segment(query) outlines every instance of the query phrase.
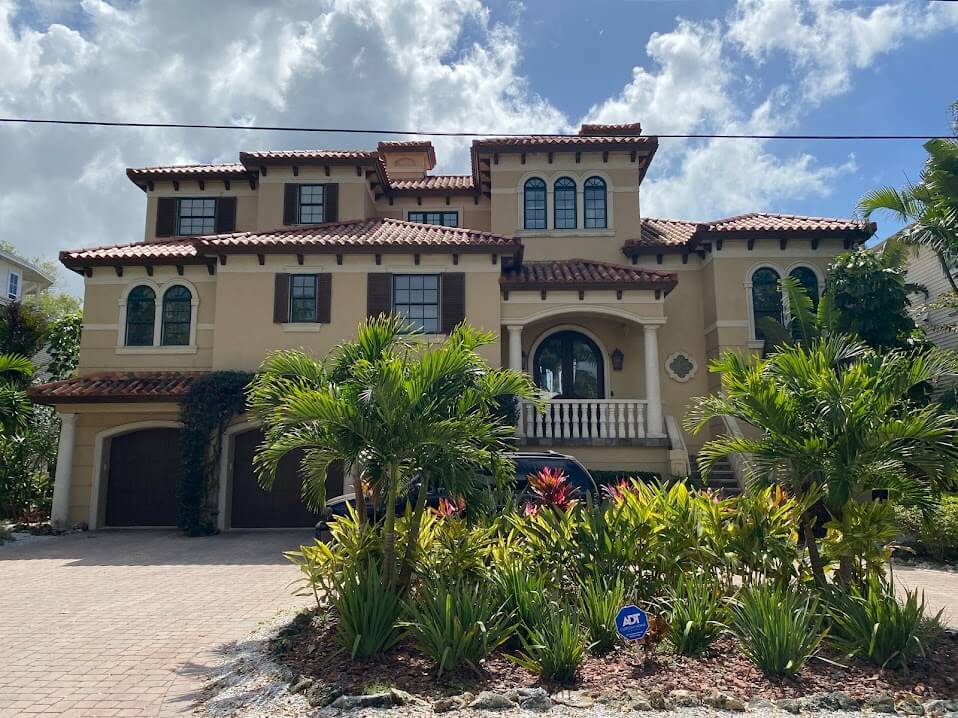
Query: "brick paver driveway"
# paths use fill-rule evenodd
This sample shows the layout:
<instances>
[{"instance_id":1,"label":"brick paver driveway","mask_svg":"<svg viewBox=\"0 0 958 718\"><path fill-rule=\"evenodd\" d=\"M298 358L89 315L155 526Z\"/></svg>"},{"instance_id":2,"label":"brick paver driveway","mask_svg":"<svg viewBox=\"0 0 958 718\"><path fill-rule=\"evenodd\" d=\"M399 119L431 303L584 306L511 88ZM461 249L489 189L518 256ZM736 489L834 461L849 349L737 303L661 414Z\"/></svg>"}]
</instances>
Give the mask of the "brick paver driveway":
<instances>
[{"instance_id":1,"label":"brick paver driveway","mask_svg":"<svg viewBox=\"0 0 958 718\"><path fill-rule=\"evenodd\" d=\"M207 667L217 661L216 648L240 638L277 611L307 600L290 596L287 585L298 576L280 553L310 539L309 531L234 533L206 538L185 538L171 531L126 531L77 534L0 547L0 718L38 714L87 718L103 716L165 716L189 712Z\"/></svg>"}]
</instances>

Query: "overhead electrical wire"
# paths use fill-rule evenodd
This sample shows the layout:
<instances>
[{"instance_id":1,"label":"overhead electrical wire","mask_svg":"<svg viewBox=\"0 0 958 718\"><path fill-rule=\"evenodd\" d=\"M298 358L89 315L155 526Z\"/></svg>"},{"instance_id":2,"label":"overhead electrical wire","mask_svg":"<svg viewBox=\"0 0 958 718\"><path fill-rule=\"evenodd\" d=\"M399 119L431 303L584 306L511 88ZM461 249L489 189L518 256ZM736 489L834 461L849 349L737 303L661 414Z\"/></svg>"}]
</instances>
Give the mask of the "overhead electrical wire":
<instances>
[{"instance_id":1,"label":"overhead electrical wire","mask_svg":"<svg viewBox=\"0 0 958 718\"><path fill-rule=\"evenodd\" d=\"M518 133L376 129L219 124L196 123L139 122L0 117L0 123L7 124L50 125L129 128L226 130L245 131L362 134L373 135L447 137L506 137L513 138L579 136L544 133ZM832 141L870 141L956 139L951 135L931 134L884 135L880 134L855 134L843 135L813 134L803 135L731 133L648 133L660 139L742 139L765 140Z\"/></svg>"}]
</instances>

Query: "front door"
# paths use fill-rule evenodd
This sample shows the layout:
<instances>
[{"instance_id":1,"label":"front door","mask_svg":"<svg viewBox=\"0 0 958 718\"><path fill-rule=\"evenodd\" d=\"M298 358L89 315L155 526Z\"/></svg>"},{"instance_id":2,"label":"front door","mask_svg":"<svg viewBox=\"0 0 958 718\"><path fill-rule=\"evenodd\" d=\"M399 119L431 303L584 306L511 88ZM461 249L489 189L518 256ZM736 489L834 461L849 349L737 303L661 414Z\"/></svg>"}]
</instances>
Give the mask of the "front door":
<instances>
[{"instance_id":1,"label":"front door","mask_svg":"<svg viewBox=\"0 0 958 718\"><path fill-rule=\"evenodd\" d=\"M604 399L604 364L602 354L595 342L582 333L571 330L564 330L551 335L540 344L535 353L533 360L533 376L537 385L557 399Z\"/></svg>"}]
</instances>

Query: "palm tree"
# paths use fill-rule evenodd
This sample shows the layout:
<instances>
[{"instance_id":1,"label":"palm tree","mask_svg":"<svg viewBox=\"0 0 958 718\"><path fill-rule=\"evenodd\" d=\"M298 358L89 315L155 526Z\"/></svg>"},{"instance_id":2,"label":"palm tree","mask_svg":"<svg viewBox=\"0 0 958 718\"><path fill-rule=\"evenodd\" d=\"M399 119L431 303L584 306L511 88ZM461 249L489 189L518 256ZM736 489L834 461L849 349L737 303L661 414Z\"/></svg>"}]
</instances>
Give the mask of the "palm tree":
<instances>
[{"instance_id":1,"label":"palm tree","mask_svg":"<svg viewBox=\"0 0 958 718\"><path fill-rule=\"evenodd\" d=\"M897 236L907 244L927 247L935 252L954 293L958 293L958 284L952 274L951 264L958 256L958 139L937 138L929 141L923 145L928 155L917 184L909 184L900 190L890 187L881 188L865 196L858 205L858 210L867 221L875 211L886 211L908 225ZM956 132L958 132L958 101L952 107Z\"/></svg>"},{"instance_id":2,"label":"palm tree","mask_svg":"<svg viewBox=\"0 0 958 718\"><path fill-rule=\"evenodd\" d=\"M34 368L32 362L24 356L13 354L0 354L0 436L6 436L14 434L23 429L31 410L32 405L23 389L25 382L31 378L34 372Z\"/></svg>"},{"instance_id":3,"label":"palm tree","mask_svg":"<svg viewBox=\"0 0 958 718\"><path fill-rule=\"evenodd\" d=\"M536 394L530 379L520 371L492 369L475 350L496 340L496 336L460 324L440 345L430 345L418 338L401 318L382 316L360 324L357 339L338 347L325 362L317 362L300 352L276 352L266 359L253 383L249 406L263 422L265 440L255 458L261 483L268 488L281 458L293 450L302 450L303 497L311 508L320 509L325 502L325 475L330 462L342 459L348 468L362 466L384 503L383 536L385 587L394 587L410 574L415 545L429 487L440 482L445 489L465 488L477 471L490 468L501 473L502 455L515 428L499 416L497 399L508 394L531 398ZM396 572L395 527L397 498L405 494L414 480L420 483L403 565Z\"/></svg>"},{"instance_id":4,"label":"palm tree","mask_svg":"<svg viewBox=\"0 0 958 718\"><path fill-rule=\"evenodd\" d=\"M953 481L958 453L958 416L943 412L937 405L915 406L909 399L909 392L920 384L958 371L956 356L933 348L914 352L894 351L879 355L851 337L836 334L807 344L784 347L764 360L726 352L710 369L722 373L723 394L696 398L685 422L690 431L699 432L714 418L733 417L752 426L756 433L747 437L719 436L705 443L698 456L706 478L717 461L737 452L750 455L749 484L759 487L780 483L793 495L809 498L820 493L827 512L839 520L847 503L873 489L887 489L898 501L929 507L939 491ZM825 586L826 579L815 536L817 517L810 511L803 516L802 526L816 583Z\"/></svg>"}]
</instances>

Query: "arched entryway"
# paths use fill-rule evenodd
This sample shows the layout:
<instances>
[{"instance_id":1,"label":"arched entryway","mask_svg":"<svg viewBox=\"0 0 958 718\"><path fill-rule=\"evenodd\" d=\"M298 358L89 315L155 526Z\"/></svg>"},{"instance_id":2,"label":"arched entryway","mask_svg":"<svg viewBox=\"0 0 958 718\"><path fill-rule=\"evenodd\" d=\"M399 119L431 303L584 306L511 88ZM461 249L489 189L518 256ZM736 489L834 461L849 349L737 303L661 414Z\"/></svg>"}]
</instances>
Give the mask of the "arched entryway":
<instances>
[{"instance_id":1,"label":"arched entryway","mask_svg":"<svg viewBox=\"0 0 958 718\"><path fill-rule=\"evenodd\" d=\"M533 378L537 385L556 399L605 399L605 361L601 350L595 341L580 331L565 329L550 334L539 343L534 353L532 367Z\"/></svg>"}]
</instances>

